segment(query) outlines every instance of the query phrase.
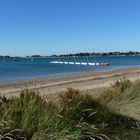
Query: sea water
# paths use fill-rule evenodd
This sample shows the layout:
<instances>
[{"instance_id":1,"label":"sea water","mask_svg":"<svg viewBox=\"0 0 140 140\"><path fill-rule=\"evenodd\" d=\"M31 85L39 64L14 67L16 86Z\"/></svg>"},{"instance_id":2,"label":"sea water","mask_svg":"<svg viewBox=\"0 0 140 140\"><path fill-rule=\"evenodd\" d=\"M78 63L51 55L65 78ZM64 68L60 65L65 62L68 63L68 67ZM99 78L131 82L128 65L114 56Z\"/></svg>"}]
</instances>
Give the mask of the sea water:
<instances>
[{"instance_id":1,"label":"sea water","mask_svg":"<svg viewBox=\"0 0 140 140\"><path fill-rule=\"evenodd\" d=\"M32 58L34 59L28 58L19 58L15 60L14 59L10 59L0 60L0 82L6 82L18 80L22 80L35 78L50 77L58 77L76 75L82 72L88 72L100 70L125 68L129 67L140 66L140 56L108 56L104 57L100 56L100 57L65 57L57 58ZM110 66L104 67L99 66L79 65L58 64L53 64L49 63L52 61L64 61L83 62L97 62L102 63L102 62L106 63L110 63Z\"/></svg>"}]
</instances>

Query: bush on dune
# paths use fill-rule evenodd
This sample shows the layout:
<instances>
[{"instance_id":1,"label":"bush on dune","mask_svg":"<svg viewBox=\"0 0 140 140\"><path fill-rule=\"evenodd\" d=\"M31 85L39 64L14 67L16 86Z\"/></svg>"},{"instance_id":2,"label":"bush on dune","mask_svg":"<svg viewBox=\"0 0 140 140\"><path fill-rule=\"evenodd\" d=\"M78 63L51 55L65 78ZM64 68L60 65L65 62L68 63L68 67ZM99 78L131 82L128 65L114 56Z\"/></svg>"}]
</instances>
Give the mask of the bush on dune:
<instances>
[{"instance_id":1,"label":"bush on dune","mask_svg":"<svg viewBox=\"0 0 140 140\"><path fill-rule=\"evenodd\" d=\"M137 128L138 121L136 121L130 117L126 117L111 107L108 106L112 105L114 107L113 103L118 103L119 99L121 101L123 95L127 90L131 89L131 92L127 96L132 100L134 95L130 97L130 96L136 87L131 88L133 84L128 81L122 81L112 86L112 88L104 93L99 99L95 99L89 95L83 95L77 90L71 88L64 94L59 96L57 101L44 98L40 97L38 93L34 93L33 91L26 90L21 93L19 97L14 97L10 99L0 97L0 111L2 112L0 115L1 122L0 127L2 131L0 131L0 139L4 140L7 138L5 136L10 139L47 140L108 140L109 138L112 140L133 140L137 140L139 131Z\"/></svg>"},{"instance_id":2,"label":"bush on dune","mask_svg":"<svg viewBox=\"0 0 140 140\"><path fill-rule=\"evenodd\" d=\"M133 83L126 79L121 79L121 80L116 82L110 89L104 91L98 99L101 104L108 107L109 109L113 110L118 113L128 116L140 121L140 101L139 103L140 97L140 81L136 81Z\"/></svg>"},{"instance_id":3,"label":"bush on dune","mask_svg":"<svg viewBox=\"0 0 140 140\"><path fill-rule=\"evenodd\" d=\"M91 125L94 124L98 133L100 134L104 134L108 136L114 140L123 138L123 140L125 140L125 136L126 137L126 140L128 140L130 136L130 140L131 140L131 136L134 138L133 136L134 132L139 133L139 130L135 130L137 129L137 122L133 119L122 115L117 113L112 110L109 110L106 106L101 104L100 102L89 95L83 95L79 93L79 91L71 89L69 89L67 93L61 96L62 98L61 104L63 104L65 110L64 112L71 115L68 115L70 120L73 119L77 119L78 121L81 117L83 121L86 122ZM71 108L75 108L71 110L66 110ZM131 132L133 133L129 135L127 134ZM118 137L117 139L115 136L116 134ZM139 134L136 134L136 138L138 135Z\"/></svg>"},{"instance_id":4,"label":"bush on dune","mask_svg":"<svg viewBox=\"0 0 140 140\"><path fill-rule=\"evenodd\" d=\"M7 102L5 106L5 110L1 119L4 121L12 120L12 123L8 123L9 131L10 132L16 129L21 131L18 132L19 137L25 137L28 139L42 139L53 140L51 139L58 140L69 139L73 140L88 139L95 138L100 140L102 138L107 138L106 136L98 134L97 130L94 125L88 123L86 120L90 115L95 115L93 114L95 113L91 114L92 110L86 107L90 107L92 101L90 97L81 95L78 91L70 89L66 94L62 96L60 96L60 103L55 105L54 101L49 101L42 98L37 94L33 92L27 90L22 93L21 93L20 97L16 97L12 98L9 102ZM3 130L1 135L4 135L8 132ZM13 139L17 136L14 135L10 135Z\"/></svg>"}]
</instances>

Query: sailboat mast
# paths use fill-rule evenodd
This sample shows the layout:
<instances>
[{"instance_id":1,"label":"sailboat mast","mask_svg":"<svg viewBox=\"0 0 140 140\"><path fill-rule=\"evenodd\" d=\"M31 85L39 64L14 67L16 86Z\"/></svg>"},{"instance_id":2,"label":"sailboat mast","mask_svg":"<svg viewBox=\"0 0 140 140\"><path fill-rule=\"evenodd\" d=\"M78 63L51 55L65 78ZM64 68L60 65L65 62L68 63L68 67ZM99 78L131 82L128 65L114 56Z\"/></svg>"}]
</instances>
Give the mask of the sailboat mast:
<instances>
[{"instance_id":1,"label":"sailboat mast","mask_svg":"<svg viewBox=\"0 0 140 140\"><path fill-rule=\"evenodd\" d=\"M95 53L93 48L93 55L95 64L96 62L96 58Z\"/></svg>"},{"instance_id":2,"label":"sailboat mast","mask_svg":"<svg viewBox=\"0 0 140 140\"><path fill-rule=\"evenodd\" d=\"M85 51L87 63L88 65L88 53L86 51L85 49Z\"/></svg>"}]
</instances>

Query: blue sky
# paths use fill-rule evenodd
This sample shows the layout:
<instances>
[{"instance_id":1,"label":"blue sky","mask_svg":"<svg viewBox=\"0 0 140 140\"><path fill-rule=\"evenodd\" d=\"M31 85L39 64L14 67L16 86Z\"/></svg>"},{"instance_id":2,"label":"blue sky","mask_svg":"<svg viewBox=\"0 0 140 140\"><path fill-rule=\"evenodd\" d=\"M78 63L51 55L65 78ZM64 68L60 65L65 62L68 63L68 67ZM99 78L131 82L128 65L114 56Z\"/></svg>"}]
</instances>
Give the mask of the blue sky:
<instances>
[{"instance_id":1,"label":"blue sky","mask_svg":"<svg viewBox=\"0 0 140 140\"><path fill-rule=\"evenodd\" d=\"M86 50L89 51L96 50L97 52L118 51L140 51L140 0L1 0L0 3L0 55L14 55L22 56L34 54L38 54L45 55L65 53L81 52Z\"/></svg>"}]
</instances>

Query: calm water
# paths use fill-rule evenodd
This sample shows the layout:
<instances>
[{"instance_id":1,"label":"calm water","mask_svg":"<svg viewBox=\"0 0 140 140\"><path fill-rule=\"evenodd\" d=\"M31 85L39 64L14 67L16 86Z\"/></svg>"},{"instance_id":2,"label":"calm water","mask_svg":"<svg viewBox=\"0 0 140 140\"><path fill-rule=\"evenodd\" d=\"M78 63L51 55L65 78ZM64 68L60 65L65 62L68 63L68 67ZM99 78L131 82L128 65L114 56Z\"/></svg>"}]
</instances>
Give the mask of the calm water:
<instances>
[{"instance_id":1,"label":"calm water","mask_svg":"<svg viewBox=\"0 0 140 140\"><path fill-rule=\"evenodd\" d=\"M97 62L107 62L111 64L109 67L91 66L72 65L54 64L50 64L50 61L54 61L59 59L49 58L37 58L32 61L31 60L31 59L24 58L26 59L18 59L18 61L10 60L0 61L0 82L5 82L17 80L21 80L34 78L41 77L57 77L66 75L71 74L69 75L73 74L74 75L79 73L80 72L86 72L99 70L106 69L115 69L127 67L140 66L140 56L117 56L119 57L113 56L109 56L111 57L96 57L96 63ZM87 58L85 57L79 58L81 57L76 57L78 58L61 58L61 60L66 61L87 61ZM90 58L88 58L90 62L94 62L95 60L94 56Z\"/></svg>"}]
</instances>

